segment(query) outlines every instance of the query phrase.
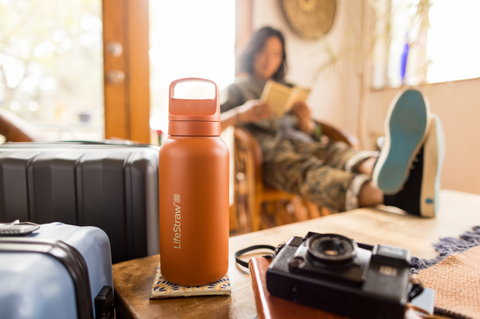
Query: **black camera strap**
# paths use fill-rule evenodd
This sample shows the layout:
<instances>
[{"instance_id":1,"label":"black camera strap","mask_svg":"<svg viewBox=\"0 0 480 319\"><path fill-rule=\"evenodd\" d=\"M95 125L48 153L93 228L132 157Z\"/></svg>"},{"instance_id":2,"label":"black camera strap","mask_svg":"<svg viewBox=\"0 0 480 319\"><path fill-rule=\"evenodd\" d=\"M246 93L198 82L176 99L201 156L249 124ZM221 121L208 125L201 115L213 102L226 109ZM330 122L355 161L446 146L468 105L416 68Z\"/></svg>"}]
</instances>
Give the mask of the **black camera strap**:
<instances>
[{"instance_id":1,"label":"black camera strap","mask_svg":"<svg viewBox=\"0 0 480 319\"><path fill-rule=\"evenodd\" d=\"M239 257L248 252L260 249L268 249L273 251L275 252L271 255L266 255L261 257L269 258L273 258L276 252L278 247L277 248L273 246L269 245L254 245L240 250L235 253L235 259L238 264L246 268L249 268L248 262L242 261Z\"/></svg>"},{"instance_id":2,"label":"black camera strap","mask_svg":"<svg viewBox=\"0 0 480 319\"><path fill-rule=\"evenodd\" d=\"M413 283L409 292L408 299L409 303L410 302L415 298L422 294L422 293L424 290L424 288L422 284L420 283L414 283L414 285Z\"/></svg>"}]
</instances>

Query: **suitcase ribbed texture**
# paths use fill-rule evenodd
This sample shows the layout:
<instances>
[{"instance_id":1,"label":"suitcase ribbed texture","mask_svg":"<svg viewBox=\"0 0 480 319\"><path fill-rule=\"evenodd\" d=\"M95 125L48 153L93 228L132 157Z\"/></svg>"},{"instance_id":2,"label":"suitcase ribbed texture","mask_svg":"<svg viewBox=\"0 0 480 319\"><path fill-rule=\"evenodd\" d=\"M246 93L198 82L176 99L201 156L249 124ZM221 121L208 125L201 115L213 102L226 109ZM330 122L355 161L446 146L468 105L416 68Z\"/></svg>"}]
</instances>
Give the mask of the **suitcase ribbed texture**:
<instances>
[{"instance_id":1,"label":"suitcase ribbed texture","mask_svg":"<svg viewBox=\"0 0 480 319\"><path fill-rule=\"evenodd\" d=\"M105 230L111 242L113 263L159 253L158 233L158 147L95 145L88 145L72 143L66 144L56 144L16 143L0 147L0 222L10 222L16 219L38 223L47 223L57 221L77 225L95 226Z\"/></svg>"}]
</instances>

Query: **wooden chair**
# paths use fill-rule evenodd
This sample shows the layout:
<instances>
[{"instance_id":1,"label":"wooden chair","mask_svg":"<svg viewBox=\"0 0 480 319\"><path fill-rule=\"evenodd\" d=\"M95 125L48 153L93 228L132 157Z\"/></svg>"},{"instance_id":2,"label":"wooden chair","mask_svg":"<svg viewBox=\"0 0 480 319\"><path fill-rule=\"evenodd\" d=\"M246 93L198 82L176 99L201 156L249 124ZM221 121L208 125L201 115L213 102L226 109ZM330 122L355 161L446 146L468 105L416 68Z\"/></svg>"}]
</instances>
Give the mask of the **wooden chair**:
<instances>
[{"instance_id":1,"label":"wooden chair","mask_svg":"<svg viewBox=\"0 0 480 319\"><path fill-rule=\"evenodd\" d=\"M237 126L234 133L235 141L235 174L234 172L237 214L242 233L259 230L262 223L261 217L262 207L264 203L274 203L286 199L292 201L295 208L295 214L305 215L304 212L299 211L300 197L297 195L287 193L264 185L263 180L263 161L261 148L253 135L245 129ZM357 149L359 148L359 141L354 135L345 130L336 127L332 125L317 121L322 127L323 134L331 140L336 141L342 141ZM320 215L315 204L306 202L310 210L317 210L316 217ZM280 208L277 204L276 209Z\"/></svg>"}]
</instances>

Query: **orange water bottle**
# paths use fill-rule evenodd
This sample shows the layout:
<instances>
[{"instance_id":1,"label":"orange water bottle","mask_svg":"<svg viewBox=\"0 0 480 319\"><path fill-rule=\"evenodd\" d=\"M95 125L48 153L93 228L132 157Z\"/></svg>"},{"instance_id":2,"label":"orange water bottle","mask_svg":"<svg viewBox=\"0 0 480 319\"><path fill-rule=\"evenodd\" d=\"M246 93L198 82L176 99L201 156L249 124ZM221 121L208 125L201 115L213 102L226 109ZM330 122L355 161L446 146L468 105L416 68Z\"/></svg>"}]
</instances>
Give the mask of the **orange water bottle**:
<instances>
[{"instance_id":1,"label":"orange water bottle","mask_svg":"<svg viewBox=\"0 0 480 319\"><path fill-rule=\"evenodd\" d=\"M159 157L159 197L160 219L160 249L161 273L166 280L179 285L190 286L204 285L222 278L228 271L229 203L229 151L221 137L219 95L217 85L212 81L199 78L186 78L173 81L169 89L169 120L168 137L161 147ZM176 84L190 81L199 81L211 83L215 88L215 97L211 99L181 99L173 97Z\"/></svg>"}]
</instances>

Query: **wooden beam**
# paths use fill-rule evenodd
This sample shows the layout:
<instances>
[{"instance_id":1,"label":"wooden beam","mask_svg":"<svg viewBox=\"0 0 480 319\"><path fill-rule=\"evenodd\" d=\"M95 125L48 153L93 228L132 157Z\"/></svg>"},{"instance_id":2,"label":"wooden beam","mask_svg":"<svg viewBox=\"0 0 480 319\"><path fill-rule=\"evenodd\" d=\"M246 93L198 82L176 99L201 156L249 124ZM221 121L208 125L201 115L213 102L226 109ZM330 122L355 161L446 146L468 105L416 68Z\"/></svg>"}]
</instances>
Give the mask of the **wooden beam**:
<instances>
[{"instance_id":1,"label":"wooden beam","mask_svg":"<svg viewBox=\"0 0 480 319\"><path fill-rule=\"evenodd\" d=\"M143 143L150 143L150 130L149 126L150 106L149 77L149 37L148 0L103 0L103 30L104 60L104 88L105 110L105 138L121 138ZM121 47L121 53L113 52L109 49L113 43L118 43ZM119 74L116 83L109 80L109 74ZM123 73L124 79L120 78Z\"/></svg>"},{"instance_id":2,"label":"wooden beam","mask_svg":"<svg viewBox=\"0 0 480 319\"><path fill-rule=\"evenodd\" d=\"M127 139L129 139L129 131L125 109L126 100L125 99L126 85L124 81L116 85L109 83L106 74L112 70L117 70L126 73L125 63L125 59L124 55L114 56L108 53L106 49L109 43L116 42L120 44L123 48L125 47L124 30L124 7L121 2L114 0L102 0L103 31L103 38L104 78L104 94L105 116L105 138L109 139L113 137Z\"/></svg>"},{"instance_id":3,"label":"wooden beam","mask_svg":"<svg viewBox=\"0 0 480 319\"><path fill-rule=\"evenodd\" d=\"M146 143L150 143L150 128L149 124L150 110L149 67L149 23L148 0L128 0L128 6L127 24L128 32L128 62L129 76L126 78L129 86L129 93L128 100L129 104L130 130L130 139L136 141Z\"/></svg>"}]
</instances>

